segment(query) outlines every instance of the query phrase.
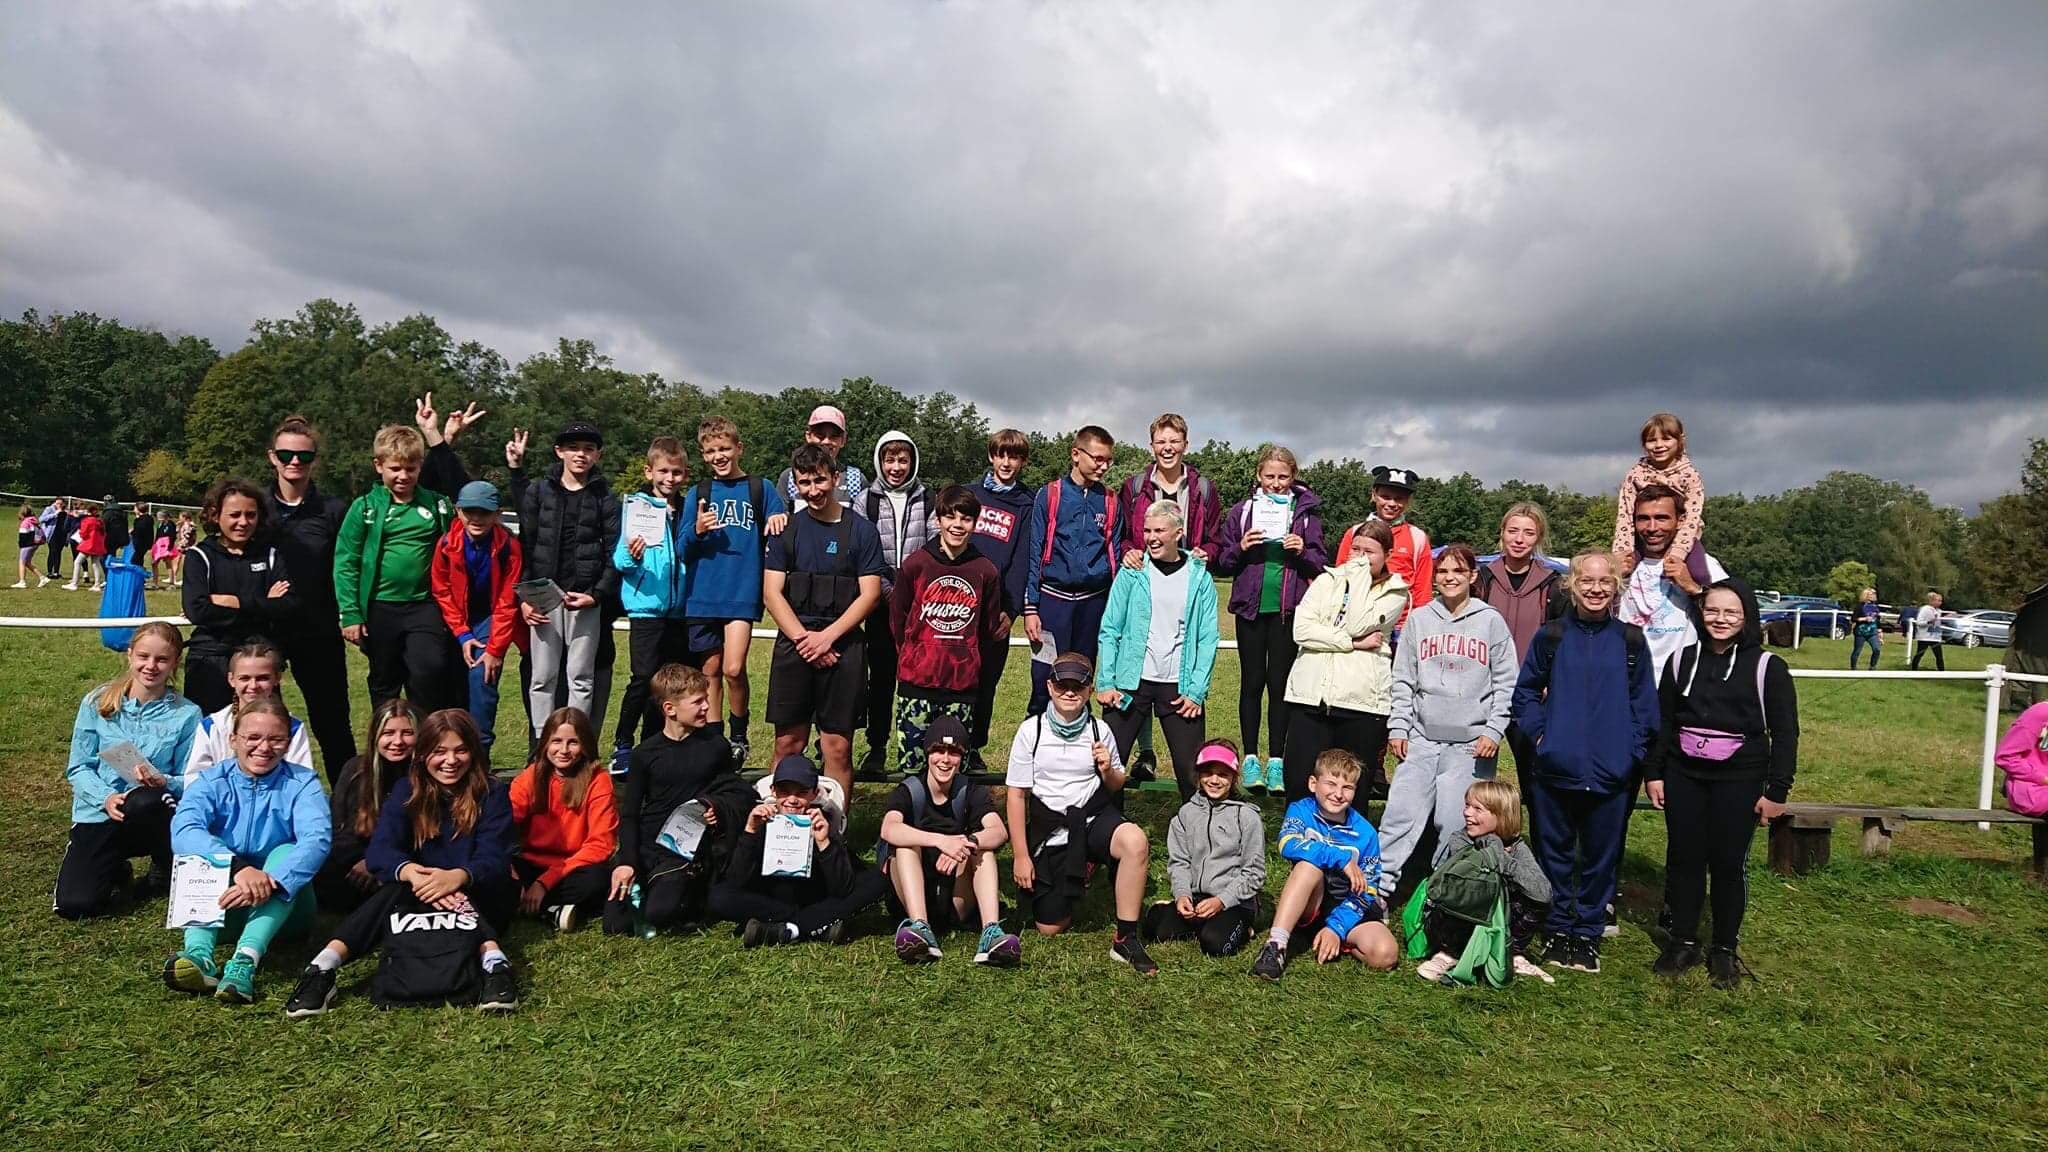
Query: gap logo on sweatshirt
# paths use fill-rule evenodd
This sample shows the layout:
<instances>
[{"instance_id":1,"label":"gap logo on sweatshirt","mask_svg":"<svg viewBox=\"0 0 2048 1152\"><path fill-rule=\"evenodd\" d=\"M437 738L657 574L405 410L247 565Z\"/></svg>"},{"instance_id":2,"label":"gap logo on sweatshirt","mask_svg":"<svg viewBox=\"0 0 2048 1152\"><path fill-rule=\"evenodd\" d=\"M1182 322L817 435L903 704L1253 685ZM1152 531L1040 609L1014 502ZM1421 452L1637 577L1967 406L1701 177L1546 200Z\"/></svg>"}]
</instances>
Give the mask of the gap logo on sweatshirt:
<instances>
[{"instance_id":1,"label":"gap logo on sweatshirt","mask_svg":"<svg viewBox=\"0 0 2048 1152\"><path fill-rule=\"evenodd\" d=\"M714 501L718 527L737 527L750 531L754 529L754 507L750 500L738 497Z\"/></svg>"},{"instance_id":2,"label":"gap logo on sweatshirt","mask_svg":"<svg viewBox=\"0 0 2048 1152\"><path fill-rule=\"evenodd\" d=\"M473 912L453 912L437 911L417 913L392 913L389 917L390 933L394 935L412 931L474 930L478 928L478 916Z\"/></svg>"},{"instance_id":3,"label":"gap logo on sweatshirt","mask_svg":"<svg viewBox=\"0 0 2048 1152\"><path fill-rule=\"evenodd\" d=\"M978 609L978 597L971 583L956 575L944 574L930 581L922 590L919 618L935 633L942 637L951 637L963 634L971 627Z\"/></svg>"},{"instance_id":4,"label":"gap logo on sweatshirt","mask_svg":"<svg viewBox=\"0 0 2048 1152\"><path fill-rule=\"evenodd\" d=\"M1469 659L1483 666L1488 665L1490 661L1489 647L1483 638L1449 633L1439 633L1418 637L1417 660L1422 661L1449 657Z\"/></svg>"},{"instance_id":5,"label":"gap logo on sweatshirt","mask_svg":"<svg viewBox=\"0 0 2048 1152\"><path fill-rule=\"evenodd\" d=\"M975 534L985 535L1000 542L1008 543L1014 540L1020 519L1014 512L985 504L981 509L974 530Z\"/></svg>"}]
</instances>

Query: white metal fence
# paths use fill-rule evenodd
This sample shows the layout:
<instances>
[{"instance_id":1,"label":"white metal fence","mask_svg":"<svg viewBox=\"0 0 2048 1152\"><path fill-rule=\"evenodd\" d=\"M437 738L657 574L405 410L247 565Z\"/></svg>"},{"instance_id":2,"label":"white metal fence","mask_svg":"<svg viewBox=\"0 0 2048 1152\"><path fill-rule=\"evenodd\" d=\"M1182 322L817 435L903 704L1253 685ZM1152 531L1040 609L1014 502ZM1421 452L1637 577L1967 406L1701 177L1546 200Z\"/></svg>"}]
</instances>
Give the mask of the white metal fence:
<instances>
[{"instance_id":1,"label":"white metal fence","mask_svg":"<svg viewBox=\"0 0 2048 1152\"><path fill-rule=\"evenodd\" d=\"M2048 676L2009 671L2003 664L1992 664L1980 670L1936 671L1897 671L1810 669L1791 669L1793 678L1824 680L1898 680L1969 681L1982 683L1985 688L1984 720L1977 807L1985 810L1992 806L1995 781L1994 756L1999 737L2000 704L2004 685L2013 682L2048 685ZM92 629L134 627L157 620L183 628L191 625L183 616L145 616L128 618L48 617L0 617L0 628ZM756 638L771 639L778 633L772 628L755 628L753 634ZM1028 639L1014 636L1008 641L1011 647L1029 647ZM1233 650L1238 646L1233 639L1220 640L1220 649ZM630 624L623 618L614 623L614 630L626 631ZM1990 830L1990 823L1979 823L1979 829ZM1795 621L1795 644L1799 632Z\"/></svg>"}]
</instances>

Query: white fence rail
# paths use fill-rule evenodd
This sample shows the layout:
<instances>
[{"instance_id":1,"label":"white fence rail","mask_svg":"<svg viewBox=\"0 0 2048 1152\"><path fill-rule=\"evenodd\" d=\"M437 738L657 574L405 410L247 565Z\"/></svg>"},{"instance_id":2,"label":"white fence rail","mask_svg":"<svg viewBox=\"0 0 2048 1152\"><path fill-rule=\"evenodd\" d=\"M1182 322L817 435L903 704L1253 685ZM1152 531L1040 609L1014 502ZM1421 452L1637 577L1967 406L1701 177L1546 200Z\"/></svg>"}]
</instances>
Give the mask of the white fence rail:
<instances>
[{"instance_id":1,"label":"white fence rail","mask_svg":"<svg viewBox=\"0 0 2048 1152\"><path fill-rule=\"evenodd\" d=\"M1986 689L1978 800L1980 810L1992 807L1995 779L1994 755L1999 736L1999 718L2003 686L2009 682L2048 685L2048 676L2009 671L2003 664L1992 664L1979 671L1909 671L1887 670L1793 669L1790 674L1797 679L1900 680L1967 681L1982 683ZM120 618L60 617L0 617L0 628L92 629L136 627L146 623L159 621L183 628L191 625L184 617L175 615ZM754 628L755 638L771 639L778 633L772 628ZM1030 647L1027 639L1015 635L1008 640L1011 647ZM1233 639L1219 640L1220 649L1233 650L1238 646ZM614 631L626 631L630 624L623 618L614 623ZM1989 831L1990 823L1979 823L1978 828ZM1795 649L1799 631L1795 620Z\"/></svg>"}]
</instances>

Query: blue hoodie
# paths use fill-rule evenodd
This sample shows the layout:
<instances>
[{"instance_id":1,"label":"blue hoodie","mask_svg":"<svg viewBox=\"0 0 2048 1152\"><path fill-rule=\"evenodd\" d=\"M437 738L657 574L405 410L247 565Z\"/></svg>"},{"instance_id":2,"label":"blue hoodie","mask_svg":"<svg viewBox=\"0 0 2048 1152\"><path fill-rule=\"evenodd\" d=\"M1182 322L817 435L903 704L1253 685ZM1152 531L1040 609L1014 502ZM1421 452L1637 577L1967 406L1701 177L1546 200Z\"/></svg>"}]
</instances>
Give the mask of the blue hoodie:
<instances>
[{"instance_id":1,"label":"blue hoodie","mask_svg":"<svg viewBox=\"0 0 2048 1152\"><path fill-rule=\"evenodd\" d=\"M1307 862L1324 872L1324 924L1342 940L1365 919L1379 903L1381 849L1377 831L1356 809L1347 809L1345 823L1335 825L1324 816L1314 795L1295 800L1286 809L1277 844L1283 859ZM1366 890L1355 893L1343 868L1349 863L1356 863L1366 879Z\"/></svg>"},{"instance_id":2,"label":"blue hoodie","mask_svg":"<svg viewBox=\"0 0 2048 1152\"><path fill-rule=\"evenodd\" d=\"M75 721L66 774L73 791L72 822L86 825L110 820L103 805L109 795L126 791L132 785L99 759L99 750L125 741L134 743L144 758L166 778L168 793L181 796L185 787L183 768L189 757L202 714L198 706L171 690L149 703L126 697L112 718L103 718L98 711L98 698L103 686L92 689L81 701Z\"/></svg>"},{"instance_id":3,"label":"blue hoodie","mask_svg":"<svg viewBox=\"0 0 2048 1152\"><path fill-rule=\"evenodd\" d=\"M992 472L985 474L976 491L982 506L972 539L975 549L995 564L1002 577L1005 612L1015 619L1023 614L1026 570L1026 539L1035 492L1019 479L1007 489L997 490Z\"/></svg>"},{"instance_id":4,"label":"blue hoodie","mask_svg":"<svg viewBox=\"0 0 2048 1152\"><path fill-rule=\"evenodd\" d=\"M1631 626L1608 617L1591 623L1571 611L1539 629L1520 672L1513 699L1513 721L1537 748L1537 773L1548 786L1609 795L1628 788L1635 772L1645 759L1660 725L1659 702L1647 645L1637 636L1638 654L1631 669L1629 654Z\"/></svg>"},{"instance_id":5,"label":"blue hoodie","mask_svg":"<svg viewBox=\"0 0 2048 1152\"><path fill-rule=\"evenodd\" d=\"M718 514L718 527L700 536L696 532L701 482L686 490L680 520L686 569L684 576L684 607L687 616L694 619L760 621L763 612L762 581L765 524L757 523L750 493L750 478L744 476L731 480L712 478L710 499ZM764 520L787 512L787 503L773 484L763 482L760 514Z\"/></svg>"},{"instance_id":6,"label":"blue hoodie","mask_svg":"<svg viewBox=\"0 0 2048 1152\"><path fill-rule=\"evenodd\" d=\"M286 760L259 778L242 770L231 758L209 767L186 789L171 822L171 848L178 854L227 855L262 862L270 852L286 844L294 846L282 868L270 873L289 901L311 880L325 861L331 844L332 826L328 799L313 769Z\"/></svg>"},{"instance_id":7,"label":"blue hoodie","mask_svg":"<svg viewBox=\"0 0 2048 1152\"><path fill-rule=\"evenodd\" d=\"M1090 593L1108 589L1113 578L1115 559L1110 555L1109 541L1117 527L1109 523L1108 492L1100 485L1078 486L1065 474L1035 493L1025 540L1027 568L1024 593L1025 605L1036 607L1042 585L1049 584L1072 591ZM1061 489L1057 525L1047 526L1050 494L1057 485ZM1050 556L1046 555L1047 531L1052 532Z\"/></svg>"},{"instance_id":8,"label":"blue hoodie","mask_svg":"<svg viewBox=\"0 0 2048 1152\"><path fill-rule=\"evenodd\" d=\"M629 495L621 512L621 530L611 558L612 564L622 575L620 593L627 616L636 619L682 618L684 614L685 563L679 535L679 514L661 499L645 491ZM629 550L629 537L623 529L628 515L624 508L637 504L650 505L666 511L666 536L660 540L646 542L639 560L634 560Z\"/></svg>"},{"instance_id":9,"label":"blue hoodie","mask_svg":"<svg viewBox=\"0 0 2048 1152\"><path fill-rule=\"evenodd\" d=\"M381 882L396 882L398 869L408 862L437 869L461 868L473 877L509 875L516 837L508 784L492 777L477 822L469 835L456 835L445 813L434 837L415 844L410 813L405 808L413 793L410 777L397 780L381 806L378 822L365 853L364 864Z\"/></svg>"}]
</instances>

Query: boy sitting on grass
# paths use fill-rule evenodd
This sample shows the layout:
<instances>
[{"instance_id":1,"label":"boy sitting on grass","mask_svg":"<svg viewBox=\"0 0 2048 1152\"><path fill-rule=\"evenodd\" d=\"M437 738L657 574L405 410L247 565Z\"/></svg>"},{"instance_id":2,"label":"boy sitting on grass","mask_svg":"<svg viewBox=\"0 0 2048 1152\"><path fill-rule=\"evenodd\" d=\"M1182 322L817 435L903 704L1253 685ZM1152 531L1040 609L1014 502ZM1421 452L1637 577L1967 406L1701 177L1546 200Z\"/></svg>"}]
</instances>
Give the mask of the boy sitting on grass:
<instances>
[{"instance_id":1,"label":"boy sitting on grass","mask_svg":"<svg viewBox=\"0 0 2048 1152\"><path fill-rule=\"evenodd\" d=\"M924 733L925 772L899 783L889 798L879 833L887 854L880 861L907 916L895 934L895 949L907 964L941 959L936 930L967 922L972 911L978 911L982 927L974 962L1002 967L1013 967L1021 956L1021 941L1000 926L999 876L993 857L1008 838L987 787L964 778L961 773L968 742L966 726L955 716L941 715Z\"/></svg>"},{"instance_id":2,"label":"boy sitting on grass","mask_svg":"<svg viewBox=\"0 0 2048 1152\"><path fill-rule=\"evenodd\" d=\"M1316 926L1312 948L1318 963L1332 962L1347 952L1374 970L1389 970L1397 964L1400 951L1388 926L1380 890L1378 833L1351 805L1363 767L1356 756L1343 749L1327 749L1317 759L1308 783L1310 794L1289 805L1279 838L1280 855L1293 863L1277 905L1269 939L1254 962L1253 975L1276 982L1285 970L1290 938L1296 927Z\"/></svg>"},{"instance_id":3,"label":"boy sitting on grass","mask_svg":"<svg viewBox=\"0 0 2048 1152\"><path fill-rule=\"evenodd\" d=\"M709 897L712 916L742 925L742 943L745 948L786 945L803 940L845 941L848 921L862 910L885 899L889 882L879 870L861 867L818 803L819 772L808 758L794 754L781 758L772 775L773 797L749 811L730 865ZM804 820L813 845L805 874L763 874L768 822L787 817Z\"/></svg>"}]
</instances>

